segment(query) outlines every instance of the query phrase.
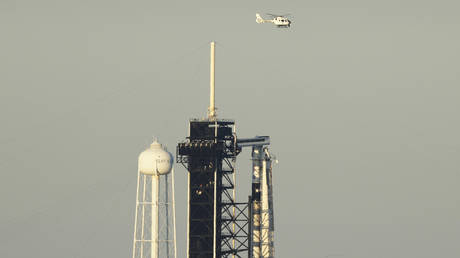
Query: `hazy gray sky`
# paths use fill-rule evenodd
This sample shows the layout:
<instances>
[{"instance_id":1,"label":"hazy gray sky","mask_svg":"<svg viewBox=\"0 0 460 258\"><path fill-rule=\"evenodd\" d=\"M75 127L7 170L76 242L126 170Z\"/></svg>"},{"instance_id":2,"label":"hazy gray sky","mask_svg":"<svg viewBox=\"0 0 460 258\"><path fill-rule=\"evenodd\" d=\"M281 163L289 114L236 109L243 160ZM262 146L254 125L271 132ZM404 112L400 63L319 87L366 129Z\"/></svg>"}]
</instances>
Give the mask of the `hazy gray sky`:
<instances>
[{"instance_id":1,"label":"hazy gray sky","mask_svg":"<svg viewBox=\"0 0 460 258\"><path fill-rule=\"evenodd\" d=\"M273 151L281 161L274 169L276 246L277 257L408 258L460 257L460 77L460 4L455 1L338 1L113 1L1 0L0 5L0 204L0 257L89 257L131 257L137 164L137 155L147 147L154 134L175 153L175 145L186 137L188 118L205 116L208 103L209 53L208 42L217 40L217 103L219 117L236 119L238 136L271 135ZM186 170L176 164L176 184L179 254L185 257L186 193ZM293 24L289 30L255 22L255 12L292 13ZM247 150L239 156L238 167L239 200L246 200L250 181L249 154Z\"/></svg>"}]
</instances>

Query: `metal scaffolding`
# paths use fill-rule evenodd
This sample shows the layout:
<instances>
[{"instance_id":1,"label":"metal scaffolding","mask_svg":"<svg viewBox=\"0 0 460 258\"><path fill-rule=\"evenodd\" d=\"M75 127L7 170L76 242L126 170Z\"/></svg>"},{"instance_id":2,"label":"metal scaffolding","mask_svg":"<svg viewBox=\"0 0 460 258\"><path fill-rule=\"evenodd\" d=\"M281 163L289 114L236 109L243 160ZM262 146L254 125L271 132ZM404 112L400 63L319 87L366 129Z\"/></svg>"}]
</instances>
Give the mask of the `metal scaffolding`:
<instances>
[{"instance_id":1,"label":"metal scaffolding","mask_svg":"<svg viewBox=\"0 0 460 258\"><path fill-rule=\"evenodd\" d=\"M189 136L186 141L178 144L177 149L177 161L185 166L188 172L188 235L187 252L189 258L214 257L241 257L242 253L248 251L248 217L247 213L248 203L236 203L235 198L235 161L239 151L237 147L233 120L191 120Z\"/></svg>"}]
</instances>

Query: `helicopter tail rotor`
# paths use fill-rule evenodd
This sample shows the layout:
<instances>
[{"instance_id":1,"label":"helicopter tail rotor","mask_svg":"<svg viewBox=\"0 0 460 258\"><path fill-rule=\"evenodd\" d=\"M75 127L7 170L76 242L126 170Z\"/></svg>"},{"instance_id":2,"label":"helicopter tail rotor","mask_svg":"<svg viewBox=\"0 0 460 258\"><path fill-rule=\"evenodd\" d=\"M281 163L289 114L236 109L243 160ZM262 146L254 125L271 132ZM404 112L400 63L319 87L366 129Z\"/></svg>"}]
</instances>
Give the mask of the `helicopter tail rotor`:
<instances>
[{"instance_id":1,"label":"helicopter tail rotor","mask_svg":"<svg viewBox=\"0 0 460 258\"><path fill-rule=\"evenodd\" d=\"M259 15L261 14L256 13L256 22L260 24L260 23L264 23L266 21Z\"/></svg>"}]
</instances>

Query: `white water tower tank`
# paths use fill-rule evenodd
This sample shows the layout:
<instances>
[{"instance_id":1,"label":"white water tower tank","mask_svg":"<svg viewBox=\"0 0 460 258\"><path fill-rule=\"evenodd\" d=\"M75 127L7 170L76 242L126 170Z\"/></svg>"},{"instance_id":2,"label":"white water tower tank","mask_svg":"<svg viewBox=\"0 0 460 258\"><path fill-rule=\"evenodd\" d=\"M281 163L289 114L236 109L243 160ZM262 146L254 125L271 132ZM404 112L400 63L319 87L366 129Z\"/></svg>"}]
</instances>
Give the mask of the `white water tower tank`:
<instances>
[{"instance_id":1,"label":"white water tower tank","mask_svg":"<svg viewBox=\"0 0 460 258\"><path fill-rule=\"evenodd\" d=\"M151 175L164 175L170 173L173 165L173 158L172 154L167 151L163 146L163 145L154 140L150 147L144 151L139 155L138 164L139 171L144 174Z\"/></svg>"}]
</instances>

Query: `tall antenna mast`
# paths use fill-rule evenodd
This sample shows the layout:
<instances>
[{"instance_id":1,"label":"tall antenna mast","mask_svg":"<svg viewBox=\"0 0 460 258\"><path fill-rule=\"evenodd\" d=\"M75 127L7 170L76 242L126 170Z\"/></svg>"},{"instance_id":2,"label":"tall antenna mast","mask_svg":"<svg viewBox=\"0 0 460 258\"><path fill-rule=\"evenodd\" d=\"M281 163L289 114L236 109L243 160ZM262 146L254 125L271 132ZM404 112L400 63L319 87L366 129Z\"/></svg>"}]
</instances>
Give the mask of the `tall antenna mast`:
<instances>
[{"instance_id":1,"label":"tall antenna mast","mask_svg":"<svg viewBox=\"0 0 460 258\"><path fill-rule=\"evenodd\" d=\"M210 105L208 109L208 119L211 120L215 120L216 118L215 97L215 42L213 41L211 42L210 63Z\"/></svg>"}]
</instances>

